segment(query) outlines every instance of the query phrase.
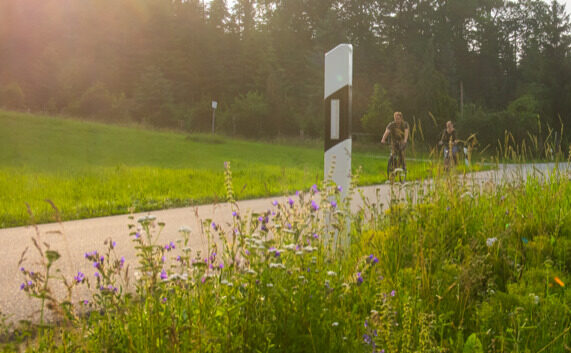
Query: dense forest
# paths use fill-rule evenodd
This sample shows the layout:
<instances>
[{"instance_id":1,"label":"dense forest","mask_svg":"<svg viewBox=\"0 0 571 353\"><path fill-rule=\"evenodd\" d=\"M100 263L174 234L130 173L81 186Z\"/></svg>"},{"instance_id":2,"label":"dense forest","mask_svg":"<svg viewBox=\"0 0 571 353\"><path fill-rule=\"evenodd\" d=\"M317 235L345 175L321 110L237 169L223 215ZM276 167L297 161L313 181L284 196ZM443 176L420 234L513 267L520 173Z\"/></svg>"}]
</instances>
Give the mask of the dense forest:
<instances>
[{"instance_id":1,"label":"dense forest","mask_svg":"<svg viewBox=\"0 0 571 353\"><path fill-rule=\"evenodd\" d=\"M301 135L319 137L323 132L323 54L340 43L351 43L354 48L353 107L353 131L379 135L395 109L402 111L407 121L421 127L424 140L433 143L446 120L456 121L463 135L476 131L481 144L496 144L509 129L516 140L527 139L532 135L561 141L561 132L571 128L571 70L569 17L562 3L537 0L238 0L231 3L224 0L0 0L0 106L9 109L85 117L106 122L133 121L160 127L179 128L194 132L209 132L212 124L212 99L219 103L216 113L216 131L254 138ZM564 132L562 142L570 141Z\"/></svg>"}]
</instances>

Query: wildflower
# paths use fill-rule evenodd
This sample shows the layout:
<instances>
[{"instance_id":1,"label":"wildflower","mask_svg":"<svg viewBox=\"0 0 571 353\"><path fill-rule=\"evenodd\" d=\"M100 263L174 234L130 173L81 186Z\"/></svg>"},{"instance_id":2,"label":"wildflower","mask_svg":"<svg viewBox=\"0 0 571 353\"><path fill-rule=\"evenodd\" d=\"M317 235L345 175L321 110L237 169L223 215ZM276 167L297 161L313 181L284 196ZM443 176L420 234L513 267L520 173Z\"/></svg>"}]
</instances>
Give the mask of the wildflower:
<instances>
[{"instance_id":1,"label":"wildflower","mask_svg":"<svg viewBox=\"0 0 571 353\"><path fill-rule=\"evenodd\" d=\"M205 283L206 279L207 278L203 276L201 279L201 283Z\"/></svg>"},{"instance_id":2,"label":"wildflower","mask_svg":"<svg viewBox=\"0 0 571 353\"><path fill-rule=\"evenodd\" d=\"M335 276L337 275L336 272L332 271L328 271L327 274L329 276Z\"/></svg>"},{"instance_id":3,"label":"wildflower","mask_svg":"<svg viewBox=\"0 0 571 353\"><path fill-rule=\"evenodd\" d=\"M21 267L20 270L21 272L25 272L25 268L23 267Z\"/></svg>"},{"instance_id":4,"label":"wildflower","mask_svg":"<svg viewBox=\"0 0 571 353\"><path fill-rule=\"evenodd\" d=\"M313 233L313 237L314 239L318 239L320 237L316 234L318 233Z\"/></svg>"},{"instance_id":5,"label":"wildflower","mask_svg":"<svg viewBox=\"0 0 571 353\"><path fill-rule=\"evenodd\" d=\"M20 286L20 290L21 290L25 289L26 285L26 283L22 283Z\"/></svg>"},{"instance_id":6,"label":"wildflower","mask_svg":"<svg viewBox=\"0 0 571 353\"><path fill-rule=\"evenodd\" d=\"M563 281L557 277L554 277L555 282L561 286L561 287L565 287L565 285Z\"/></svg>"},{"instance_id":7,"label":"wildflower","mask_svg":"<svg viewBox=\"0 0 571 353\"><path fill-rule=\"evenodd\" d=\"M162 280L166 280L168 277L166 272L163 268L160 275L160 277Z\"/></svg>"},{"instance_id":8,"label":"wildflower","mask_svg":"<svg viewBox=\"0 0 571 353\"><path fill-rule=\"evenodd\" d=\"M176 257L176 261L181 262L182 260L180 255Z\"/></svg>"},{"instance_id":9,"label":"wildflower","mask_svg":"<svg viewBox=\"0 0 571 353\"><path fill-rule=\"evenodd\" d=\"M32 286L33 284L33 283L30 279L27 283L28 286Z\"/></svg>"},{"instance_id":10,"label":"wildflower","mask_svg":"<svg viewBox=\"0 0 571 353\"><path fill-rule=\"evenodd\" d=\"M337 202L335 201L331 201L331 206L332 208L336 208L337 206Z\"/></svg>"},{"instance_id":11,"label":"wildflower","mask_svg":"<svg viewBox=\"0 0 571 353\"><path fill-rule=\"evenodd\" d=\"M293 208L294 202L290 197L288 200L288 202L291 208Z\"/></svg>"},{"instance_id":12,"label":"wildflower","mask_svg":"<svg viewBox=\"0 0 571 353\"><path fill-rule=\"evenodd\" d=\"M258 219L259 222L263 222L264 218L261 216L259 216Z\"/></svg>"},{"instance_id":13,"label":"wildflower","mask_svg":"<svg viewBox=\"0 0 571 353\"><path fill-rule=\"evenodd\" d=\"M96 278L99 278L100 276L99 272L95 272L94 275Z\"/></svg>"},{"instance_id":14,"label":"wildflower","mask_svg":"<svg viewBox=\"0 0 571 353\"><path fill-rule=\"evenodd\" d=\"M84 305L88 305L89 303L89 301L88 300L84 300L83 303Z\"/></svg>"},{"instance_id":15,"label":"wildflower","mask_svg":"<svg viewBox=\"0 0 571 353\"><path fill-rule=\"evenodd\" d=\"M370 336L366 334L363 334L363 339L365 343L370 345L372 342L372 340Z\"/></svg>"},{"instance_id":16,"label":"wildflower","mask_svg":"<svg viewBox=\"0 0 571 353\"><path fill-rule=\"evenodd\" d=\"M80 283L84 281L85 277L85 275L81 272L78 271L77 275L75 277L74 275L74 280L78 283Z\"/></svg>"},{"instance_id":17,"label":"wildflower","mask_svg":"<svg viewBox=\"0 0 571 353\"><path fill-rule=\"evenodd\" d=\"M249 269L246 271L248 274L255 275L257 274L257 272L251 269Z\"/></svg>"},{"instance_id":18,"label":"wildflower","mask_svg":"<svg viewBox=\"0 0 571 353\"><path fill-rule=\"evenodd\" d=\"M115 248L116 247L116 243L114 240L112 243L112 248Z\"/></svg>"},{"instance_id":19,"label":"wildflower","mask_svg":"<svg viewBox=\"0 0 571 353\"><path fill-rule=\"evenodd\" d=\"M93 267L97 268L101 267L100 266L99 262L94 262L93 265Z\"/></svg>"},{"instance_id":20,"label":"wildflower","mask_svg":"<svg viewBox=\"0 0 571 353\"><path fill-rule=\"evenodd\" d=\"M119 268L123 268L125 261L125 259L123 255L120 260L120 263Z\"/></svg>"},{"instance_id":21,"label":"wildflower","mask_svg":"<svg viewBox=\"0 0 571 353\"><path fill-rule=\"evenodd\" d=\"M288 244L284 246L285 249L293 251L294 249L295 251L296 245L297 244L292 243L290 244Z\"/></svg>"},{"instance_id":22,"label":"wildflower","mask_svg":"<svg viewBox=\"0 0 571 353\"><path fill-rule=\"evenodd\" d=\"M139 239L141 236L139 232L136 232L134 236L135 236L135 239Z\"/></svg>"},{"instance_id":23,"label":"wildflower","mask_svg":"<svg viewBox=\"0 0 571 353\"><path fill-rule=\"evenodd\" d=\"M332 325L334 327L336 327L340 324L337 322L333 322Z\"/></svg>"},{"instance_id":24,"label":"wildflower","mask_svg":"<svg viewBox=\"0 0 571 353\"><path fill-rule=\"evenodd\" d=\"M272 288L273 286L273 284L272 283L268 283L265 285L269 288Z\"/></svg>"},{"instance_id":25,"label":"wildflower","mask_svg":"<svg viewBox=\"0 0 571 353\"><path fill-rule=\"evenodd\" d=\"M492 247L493 245L497 240L496 236L491 238L487 238L486 243L486 244L488 247Z\"/></svg>"},{"instance_id":26,"label":"wildflower","mask_svg":"<svg viewBox=\"0 0 571 353\"><path fill-rule=\"evenodd\" d=\"M358 285L362 284L364 280L362 276L361 277L361 272L358 272L357 275L357 283Z\"/></svg>"},{"instance_id":27,"label":"wildflower","mask_svg":"<svg viewBox=\"0 0 571 353\"><path fill-rule=\"evenodd\" d=\"M396 295L396 291L394 290L392 290L390 294L392 298L393 297Z\"/></svg>"},{"instance_id":28,"label":"wildflower","mask_svg":"<svg viewBox=\"0 0 571 353\"><path fill-rule=\"evenodd\" d=\"M224 263L223 262L219 264L219 269L223 269L224 267Z\"/></svg>"},{"instance_id":29,"label":"wildflower","mask_svg":"<svg viewBox=\"0 0 571 353\"><path fill-rule=\"evenodd\" d=\"M272 203L273 206L277 206L278 204L278 203L275 199Z\"/></svg>"},{"instance_id":30,"label":"wildflower","mask_svg":"<svg viewBox=\"0 0 571 353\"><path fill-rule=\"evenodd\" d=\"M187 234L191 232L191 230L188 226L184 226L184 225L180 227L178 231L182 233L187 233Z\"/></svg>"},{"instance_id":31,"label":"wildflower","mask_svg":"<svg viewBox=\"0 0 571 353\"><path fill-rule=\"evenodd\" d=\"M212 221L211 226L213 229L214 230L216 230L217 226L214 221L213 223Z\"/></svg>"},{"instance_id":32,"label":"wildflower","mask_svg":"<svg viewBox=\"0 0 571 353\"><path fill-rule=\"evenodd\" d=\"M315 201L313 200L312 199L311 206L311 207L313 211L317 211L319 208L319 207Z\"/></svg>"},{"instance_id":33,"label":"wildflower","mask_svg":"<svg viewBox=\"0 0 571 353\"><path fill-rule=\"evenodd\" d=\"M343 190L342 186L337 186L337 190L340 194Z\"/></svg>"},{"instance_id":34,"label":"wildflower","mask_svg":"<svg viewBox=\"0 0 571 353\"><path fill-rule=\"evenodd\" d=\"M292 229L292 225L289 223L286 224L286 225L288 229Z\"/></svg>"},{"instance_id":35,"label":"wildflower","mask_svg":"<svg viewBox=\"0 0 571 353\"><path fill-rule=\"evenodd\" d=\"M377 264L379 261L380 260L376 257L375 256L372 262L373 264Z\"/></svg>"},{"instance_id":36,"label":"wildflower","mask_svg":"<svg viewBox=\"0 0 571 353\"><path fill-rule=\"evenodd\" d=\"M313 186L312 184L311 190L313 193L317 193L319 192L316 184L314 184Z\"/></svg>"},{"instance_id":37,"label":"wildflower","mask_svg":"<svg viewBox=\"0 0 571 353\"><path fill-rule=\"evenodd\" d=\"M280 263L270 263L269 266L271 268L279 268L284 269L286 268L284 264Z\"/></svg>"},{"instance_id":38,"label":"wildflower","mask_svg":"<svg viewBox=\"0 0 571 353\"><path fill-rule=\"evenodd\" d=\"M165 297L162 298L162 302L164 305L167 301L167 298Z\"/></svg>"}]
</instances>

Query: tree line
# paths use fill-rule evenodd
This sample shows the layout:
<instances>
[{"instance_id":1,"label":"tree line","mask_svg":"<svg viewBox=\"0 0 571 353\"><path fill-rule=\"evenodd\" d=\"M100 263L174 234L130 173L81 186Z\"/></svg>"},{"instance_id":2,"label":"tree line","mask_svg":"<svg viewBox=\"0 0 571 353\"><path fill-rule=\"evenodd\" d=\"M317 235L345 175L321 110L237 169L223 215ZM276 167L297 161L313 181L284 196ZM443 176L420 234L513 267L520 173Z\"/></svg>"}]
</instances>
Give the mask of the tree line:
<instances>
[{"instance_id":1,"label":"tree line","mask_svg":"<svg viewBox=\"0 0 571 353\"><path fill-rule=\"evenodd\" d=\"M494 144L509 129L516 140L529 138L530 133L548 138L569 129L571 114L571 72L569 16L560 2L536 0L505 1L501 0L236 0L231 6L224 0L43 0L1 0L0 5L0 105L6 108L86 117L103 121L137 121L159 127L181 128L193 132L210 132L213 100L219 102L216 117L216 131L256 138L302 135L320 137L323 133L323 54L340 43L352 43L354 48L353 105L353 131L380 135L394 110L403 111L406 120L418 127L418 132L427 142L434 142L447 119L455 121L465 135L475 132L481 143Z\"/></svg>"}]
</instances>

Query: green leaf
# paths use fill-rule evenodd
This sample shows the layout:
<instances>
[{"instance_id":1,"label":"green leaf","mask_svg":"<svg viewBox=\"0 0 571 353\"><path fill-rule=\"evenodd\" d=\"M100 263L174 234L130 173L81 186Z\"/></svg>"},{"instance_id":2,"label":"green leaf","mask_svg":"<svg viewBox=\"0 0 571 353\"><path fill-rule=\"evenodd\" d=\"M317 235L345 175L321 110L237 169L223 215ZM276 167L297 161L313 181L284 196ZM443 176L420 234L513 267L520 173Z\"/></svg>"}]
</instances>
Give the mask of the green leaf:
<instances>
[{"instance_id":1,"label":"green leaf","mask_svg":"<svg viewBox=\"0 0 571 353\"><path fill-rule=\"evenodd\" d=\"M480 341L475 333L472 333L468 338L464 345L463 352L464 353L483 353L483 347Z\"/></svg>"}]
</instances>

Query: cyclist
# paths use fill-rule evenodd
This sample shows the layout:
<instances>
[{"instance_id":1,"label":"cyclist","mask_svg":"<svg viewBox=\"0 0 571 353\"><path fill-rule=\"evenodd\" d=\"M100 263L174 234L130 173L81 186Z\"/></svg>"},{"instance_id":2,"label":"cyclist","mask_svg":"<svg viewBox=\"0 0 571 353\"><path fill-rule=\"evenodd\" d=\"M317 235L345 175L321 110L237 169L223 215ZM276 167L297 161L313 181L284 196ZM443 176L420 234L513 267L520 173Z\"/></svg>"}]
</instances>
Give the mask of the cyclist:
<instances>
[{"instance_id":1,"label":"cyclist","mask_svg":"<svg viewBox=\"0 0 571 353\"><path fill-rule=\"evenodd\" d=\"M385 144L388 136L390 135L391 143L392 144L391 153L392 156L398 156L402 162L403 169L406 174L405 150L409 135L409 126L407 122L403 120L403 116L402 112L394 112L394 121L388 124L382 138L381 143Z\"/></svg>"},{"instance_id":2,"label":"cyclist","mask_svg":"<svg viewBox=\"0 0 571 353\"><path fill-rule=\"evenodd\" d=\"M458 147L457 145L458 141L456 137L456 131L452 122L453 121L446 121L446 129L442 133L439 143L440 146L444 145L444 155L445 159L448 155L451 144L452 146L452 156L455 164L457 164L457 159Z\"/></svg>"}]
</instances>

